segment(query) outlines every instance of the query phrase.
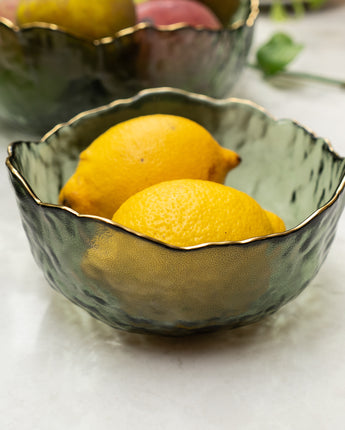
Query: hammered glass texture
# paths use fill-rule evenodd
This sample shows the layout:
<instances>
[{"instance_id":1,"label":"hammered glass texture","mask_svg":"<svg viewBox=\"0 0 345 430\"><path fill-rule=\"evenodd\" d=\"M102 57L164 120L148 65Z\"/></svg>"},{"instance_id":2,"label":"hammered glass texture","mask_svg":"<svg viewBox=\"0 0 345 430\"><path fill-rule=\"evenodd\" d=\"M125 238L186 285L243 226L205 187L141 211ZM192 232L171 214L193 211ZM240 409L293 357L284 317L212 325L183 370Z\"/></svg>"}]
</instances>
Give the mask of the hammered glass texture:
<instances>
[{"instance_id":1,"label":"hammered glass texture","mask_svg":"<svg viewBox=\"0 0 345 430\"><path fill-rule=\"evenodd\" d=\"M210 30L198 30L190 27L171 30L160 30L151 27L133 29L113 39L108 38L99 43L88 42L55 29L31 27L21 30L12 27L0 19L0 118L41 135L60 122L64 122L79 112L108 103L116 99L132 96L142 89L153 87L169 86L218 97L225 97L238 78L244 66L252 39L254 22L248 19L257 8L256 0L242 0L241 6L229 25L220 31ZM233 26L233 22L241 20L243 25Z\"/></svg>"},{"instance_id":2,"label":"hammered glass texture","mask_svg":"<svg viewBox=\"0 0 345 430\"><path fill-rule=\"evenodd\" d=\"M218 101L176 91L168 92L163 90L143 93L134 99L83 115L73 122L58 129L41 142L22 142L13 145L8 163L23 222L36 262L42 269L50 285L95 317L114 327L130 331L180 335L224 327L232 328L255 322L277 310L300 293L317 273L327 254L334 237L337 223L345 203L344 190L345 161L334 153L323 139L316 137L299 125L289 120L277 121L250 103L233 100ZM249 193L267 209L277 212L285 221L290 231L284 234L241 243L215 244L193 249L176 249L136 235L103 220L80 216L59 207L43 205L34 200L22 179L26 180L34 194L44 203L57 204L59 190L74 170L79 153L98 135L115 123L137 116L156 112L182 115L197 121L208 129L223 146L236 150L244 161L228 176L228 183ZM315 211L319 213L305 222Z\"/></svg>"}]
</instances>

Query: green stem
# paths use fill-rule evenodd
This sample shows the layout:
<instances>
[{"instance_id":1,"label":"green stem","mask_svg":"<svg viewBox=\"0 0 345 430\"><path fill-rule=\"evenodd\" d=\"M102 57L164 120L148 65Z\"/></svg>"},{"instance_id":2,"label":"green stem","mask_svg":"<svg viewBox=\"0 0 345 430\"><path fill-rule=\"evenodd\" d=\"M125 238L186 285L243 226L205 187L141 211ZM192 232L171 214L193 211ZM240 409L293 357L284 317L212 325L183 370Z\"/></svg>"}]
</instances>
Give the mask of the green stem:
<instances>
[{"instance_id":1,"label":"green stem","mask_svg":"<svg viewBox=\"0 0 345 430\"><path fill-rule=\"evenodd\" d=\"M284 71L277 73L277 75L307 80L311 80L322 83L334 85L339 86L344 89L345 89L345 81L313 74L309 73L294 71ZM260 66L251 63L247 63L247 66L254 69L259 70L261 70ZM274 76L276 75L271 75Z\"/></svg>"}]
</instances>

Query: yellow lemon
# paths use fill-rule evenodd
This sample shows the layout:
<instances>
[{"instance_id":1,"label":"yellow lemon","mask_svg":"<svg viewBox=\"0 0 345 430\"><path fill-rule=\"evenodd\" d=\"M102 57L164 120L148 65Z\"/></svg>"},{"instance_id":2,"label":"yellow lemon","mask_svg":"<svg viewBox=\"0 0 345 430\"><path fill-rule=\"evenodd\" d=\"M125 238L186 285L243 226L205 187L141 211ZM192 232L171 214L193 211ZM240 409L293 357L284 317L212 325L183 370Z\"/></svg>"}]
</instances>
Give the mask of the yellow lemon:
<instances>
[{"instance_id":1,"label":"yellow lemon","mask_svg":"<svg viewBox=\"0 0 345 430\"><path fill-rule=\"evenodd\" d=\"M164 181L187 178L208 180L223 183L228 171L239 163L240 159L236 152L221 147L207 130L197 123L186 118L172 115L155 114L135 118L118 124L112 127L99 137L85 150L80 155L80 159L76 171L61 190L59 200L61 204L68 206L80 213L94 215L111 218L120 205L132 195L154 184Z\"/></svg>"},{"instance_id":2,"label":"yellow lemon","mask_svg":"<svg viewBox=\"0 0 345 430\"><path fill-rule=\"evenodd\" d=\"M230 187L210 181L187 179L168 181L157 184L145 189L129 198L118 210L113 217L113 221L133 230L172 245L186 247L211 242L236 241L243 240L253 237L266 235L286 230L282 219L277 230L276 221L272 224L266 211L251 197L245 193Z\"/></svg>"},{"instance_id":3,"label":"yellow lemon","mask_svg":"<svg viewBox=\"0 0 345 430\"><path fill-rule=\"evenodd\" d=\"M114 36L117 31L135 24L136 20L135 6L133 0L99 0L95 1L77 0L20 0L17 11L17 21L19 25L29 24L35 22L42 22L55 24L76 35L93 40L108 36Z\"/></svg>"},{"instance_id":4,"label":"yellow lemon","mask_svg":"<svg viewBox=\"0 0 345 430\"><path fill-rule=\"evenodd\" d=\"M272 212L265 210L266 214L269 219L272 226L274 230L274 232L281 232L285 230L286 229L285 225L283 221L279 216Z\"/></svg>"}]
</instances>

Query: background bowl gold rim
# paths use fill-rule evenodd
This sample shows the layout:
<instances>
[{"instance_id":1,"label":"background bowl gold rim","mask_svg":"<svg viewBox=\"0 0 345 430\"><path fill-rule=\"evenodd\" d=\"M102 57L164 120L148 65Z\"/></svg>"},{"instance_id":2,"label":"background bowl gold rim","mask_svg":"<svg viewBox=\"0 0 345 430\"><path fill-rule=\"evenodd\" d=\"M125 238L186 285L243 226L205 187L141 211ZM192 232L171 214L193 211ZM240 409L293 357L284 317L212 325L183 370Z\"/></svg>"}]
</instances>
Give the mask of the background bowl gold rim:
<instances>
[{"instance_id":1,"label":"background bowl gold rim","mask_svg":"<svg viewBox=\"0 0 345 430\"><path fill-rule=\"evenodd\" d=\"M215 32L232 31L244 26L251 27L253 26L259 13L259 0L250 0L249 16L245 19L239 19L233 23L228 27L223 27L219 29L210 29L203 26L193 26L183 23L179 23L167 25L155 25L145 22L138 23L120 30L113 36L109 36L97 39L91 40L79 36L69 32L60 26L54 24L43 22L35 22L19 26L8 19L4 17L0 17L0 23L11 29L16 33L18 33L35 29L45 29L59 32L67 34L77 39L88 42L96 46L113 43L114 40L137 32L144 29L154 29L163 32L167 32L176 31L187 28L199 31Z\"/></svg>"}]
</instances>

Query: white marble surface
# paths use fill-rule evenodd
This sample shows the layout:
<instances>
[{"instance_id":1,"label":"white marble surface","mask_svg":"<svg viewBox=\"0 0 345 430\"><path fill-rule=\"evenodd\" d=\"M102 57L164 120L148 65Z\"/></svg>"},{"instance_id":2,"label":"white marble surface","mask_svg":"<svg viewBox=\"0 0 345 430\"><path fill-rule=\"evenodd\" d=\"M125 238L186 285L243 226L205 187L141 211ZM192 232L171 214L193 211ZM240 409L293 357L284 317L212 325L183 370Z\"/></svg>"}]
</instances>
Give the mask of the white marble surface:
<instances>
[{"instance_id":1,"label":"white marble surface","mask_svg":"<svg viewBox=\"0 0 345 430\"><path fill-rule=\"evenodd\" d=\"M313 282L298 298L272 317L259 324L229 332L179 339L170 339L122 333L97 322L50 289L33 261L23 230L4 164L7 143L22 137L15 131L2 128L0 136L1 165L0 170L0 246L1 250L0 271L1 300L0 305L0 428L6 430L117 429L208 430L212 429L267 430L324 430L344 428L345 416L345 267L344 263L345 235L345 216L341 218L336 238L327 260ZM251 99L265 107L276 117L292 117L324 136L329 137L334 147L341 155L345 156L345 89L313 83L287 84L281 80L273 86L262 80L257 71L247 70L232 95ZM276 29L287 31L306 46L291 69L315 72L345 79L345 3L339 1L322 11L310 13L303 19L277 25L262 15L258 22L253 50Z\"/></svg>"}]
</instances>

